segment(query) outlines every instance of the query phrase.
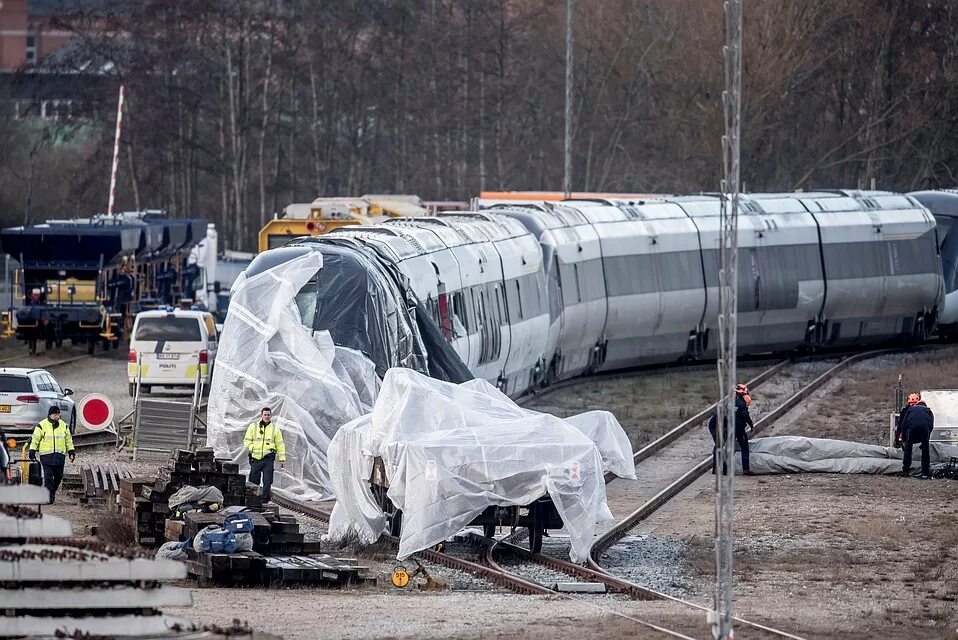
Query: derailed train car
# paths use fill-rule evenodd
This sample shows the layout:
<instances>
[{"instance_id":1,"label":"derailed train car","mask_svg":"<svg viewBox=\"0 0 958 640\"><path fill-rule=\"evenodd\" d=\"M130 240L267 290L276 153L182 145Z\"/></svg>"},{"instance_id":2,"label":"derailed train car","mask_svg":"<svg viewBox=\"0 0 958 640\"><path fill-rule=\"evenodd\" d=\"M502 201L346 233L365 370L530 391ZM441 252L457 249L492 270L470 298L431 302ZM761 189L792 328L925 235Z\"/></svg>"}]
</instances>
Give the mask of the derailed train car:
<instances>
[{"instance_id":1,"label":"derailed train car","mask_svg":"<svg viewBox=\"0 0 958 640\"><path fill-rule=\"evenodd\" d=\"M629 199L603 199L499 205L483 212L388 222L383 225L342 229L320 238L300 239L283 251L320 251L326 266L300 294L303 322L316 330L329 329L336 343L364 351L382 373L390 366L408 366L446 379L473 376L485 378L511 395L584 373L714 356L718 305L719 197L702 195ZM914 198L885 192L830 192L744 195L739 220L739 345L743 354L927 338L945 299L935 218ZM282 260L282 254L267 251L249 266L253 273ZM362 279L363 288L342 284Z\"/></svg>"}]
</instances>

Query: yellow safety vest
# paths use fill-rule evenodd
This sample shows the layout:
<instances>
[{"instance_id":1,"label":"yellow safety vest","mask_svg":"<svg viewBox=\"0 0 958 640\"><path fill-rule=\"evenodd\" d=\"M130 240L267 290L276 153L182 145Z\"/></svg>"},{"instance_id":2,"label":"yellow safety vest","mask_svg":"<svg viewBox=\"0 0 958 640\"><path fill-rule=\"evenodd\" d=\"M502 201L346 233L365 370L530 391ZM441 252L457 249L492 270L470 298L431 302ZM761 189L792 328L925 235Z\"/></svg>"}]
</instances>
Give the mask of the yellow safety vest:
<instances>
[{"instance_id":1,"label":"yellow safety vest","mask_svg":"<svg viewBox=\"0 0 958 640\"><path fill-rule=\"evenodd\" d=\"M38 451L40 455L55 453L67 454L75 449L67 423L61 419L55 424L48 418L39 422L33 432L29 449L34 451Z\"/></svg>"},{"instance_id":2,"label":"yellow safety vest","mask_svg":"<svg viewBox=\"0 0 958 640\"><path fill-rule=\"evenodd\" d=\"M252 458L258 460L275 451L280 462L285 462L285 447L281 430L272 422L262 427L259 422L254 422L248 425L244 439L244 447L250 451Z\"/></svg>"}]
</instances>

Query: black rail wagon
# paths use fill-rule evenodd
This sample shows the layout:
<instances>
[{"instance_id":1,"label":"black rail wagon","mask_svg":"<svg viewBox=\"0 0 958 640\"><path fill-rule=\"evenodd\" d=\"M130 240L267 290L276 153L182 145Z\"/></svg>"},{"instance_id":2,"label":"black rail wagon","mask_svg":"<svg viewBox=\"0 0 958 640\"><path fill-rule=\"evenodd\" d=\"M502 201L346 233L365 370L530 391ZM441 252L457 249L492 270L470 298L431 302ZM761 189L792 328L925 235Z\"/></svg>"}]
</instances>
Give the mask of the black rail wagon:
<instances>
[{"instance_id":1,"label":"black rail wagon","mask_svg":"<svg viewBox=\"0 0 958 640\"><path fill-rule=\"evenodd\" d=\"M62 345L64 341L87 344L91 354L100 340L105 348L116 347L135 314L141 309L176 304L192 284L186 265L189 249L204 238L207 224L205 220L171 220L158 210L96 217L85 220L57 222L1 230L0 248L21 263L14 275L6 321L8 332L27 342L33 354L41 341L49 348ZM16 329L9 328L15 315Z\"/></svg>"},{"instance_id":2,"label":"black rail wagon","mask_svg":"<svg viewBox=\"0 0 958 640\"><path fill-rule=\"evenodd\" d=\"M14 295L23 306L16 310L16 337L29 343L31 353L35 353L38 341L43 341L48 349L54 345L61 346L64 340L88 343L91 352L98 338L118 340L119 335L111 317L112 305L108 305L111 276L132 263L144 237L143 228L138 226L116 225L104 226L84 224L47 224L3 230L0 234L0 247L20 262L20 268L15 275L10 304L12 310L15 304Z\"/></svg>"}]
</instances>

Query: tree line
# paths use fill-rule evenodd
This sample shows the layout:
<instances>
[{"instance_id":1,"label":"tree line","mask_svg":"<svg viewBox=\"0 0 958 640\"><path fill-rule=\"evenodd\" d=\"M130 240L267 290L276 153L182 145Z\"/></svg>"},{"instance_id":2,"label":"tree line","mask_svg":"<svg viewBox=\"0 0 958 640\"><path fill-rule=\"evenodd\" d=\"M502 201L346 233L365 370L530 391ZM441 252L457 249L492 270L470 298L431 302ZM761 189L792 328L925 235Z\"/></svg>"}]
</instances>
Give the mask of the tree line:
<instances>
[{"instance_id":1,"label":"tree line","mask_svg":"<svg viewBox=\"0 0 958 640\"><path fill-rule=\"evenodd\" d=\"M126 85L126 104L117 199L121 208L167 208L173 215L206 217L217 224L226 247L251 250L261 223L288 204L325 196L412 192L426 199L466 199L482 190L560 190L563 174L565 3L548 0L126 0L110 3L109 15L96 8L58 17L58 25L76 34L72 45L47 64L54 70L99 69ZM753 191L875 186L897 190L956 185L958 5L948 0L905 3L894 0L752 0L745 4L742 169L745 188ZM573 189L589 191L659 193L717 191L721 172L723 15L720 0L579 0L574 18ZM89 214L105 209L117 94L98 85L84 96L96 118L57 122L3 118L0 134L10 160L0 167L0 202L4 224Z\"/></svg>"}]
</instances>

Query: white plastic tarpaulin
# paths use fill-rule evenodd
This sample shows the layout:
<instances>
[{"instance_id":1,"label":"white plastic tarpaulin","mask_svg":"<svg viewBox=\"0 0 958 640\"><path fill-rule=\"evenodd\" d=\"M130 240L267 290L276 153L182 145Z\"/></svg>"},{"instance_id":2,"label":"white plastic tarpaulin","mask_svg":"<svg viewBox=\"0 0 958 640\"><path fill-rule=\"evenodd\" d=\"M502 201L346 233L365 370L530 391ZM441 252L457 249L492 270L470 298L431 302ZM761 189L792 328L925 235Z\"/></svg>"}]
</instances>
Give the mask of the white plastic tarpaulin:
<instances>
[{"instance_id":1,"label":"white plastic tarpaulin","mask_svg":"<svg viewBox=\"0 0 958 640\"><path fill-rule=\"evenodd\" d=\"M320 252L305 252L299 256L250 276L245 273L236 280L231 291L231 301L215 362L208 409L208 443L219 457L228 457L248 469L248 460L242 446L247 424L259 420L260 410L266 406L272 408L273 420L282 430L287 454L286 470L276 469L276 485L307 499L323 499L331 496L326 455L330 440L339 426L369 412L378 390L379 382L372 363L360 353L335 346L327 331L315 332L304 326L296 302L297 293L324 266Z\"/></svg>"},{"instance_id":2,"label":"white plastic tarpaulin","mask_svg":"<svg viewBox=\"0 0 958 640\"><path fill-rule=\"evenodd\" d=\"M753 472L762 474L811 472L826 473L855 473L891 474L901 472L903 451L897 448L831 439L823 439L794 436L776 436L750 440L750 467ZM958 457L958 447L934 443L930 447L931 465L946 465L952 457ZM920 447L914 445L912 469L920 468ZM736 457L736 468L740 471L740 460Z\"/></svg>"},{"instance_id":3,"label":"white plastic tarpaulin","mask_svg":"<svg viewBox=\"0 0 958 640\"><path fill-rule=\"evenodd\" d=\"M355 529L362 541L370 544L382 534L386 520L373 495L369 483L374 457L382 457L389 485L388 497L403 514L399 559L439 543L458 532L489 506L527 505L546 494L553 500L571 538L571 560L584 561L593 542L596 523L612 518L606 502L604 471L610 471L621 477L635 478L631 444L616 419L606 411L587 412L566 420L522 408L483 379L457 384L436 380L407 369L389 369L372 413L343 426L335 435L329 449L330 474L336 499L329 535L336 539Z\"/></svg>"}]
</instances>

